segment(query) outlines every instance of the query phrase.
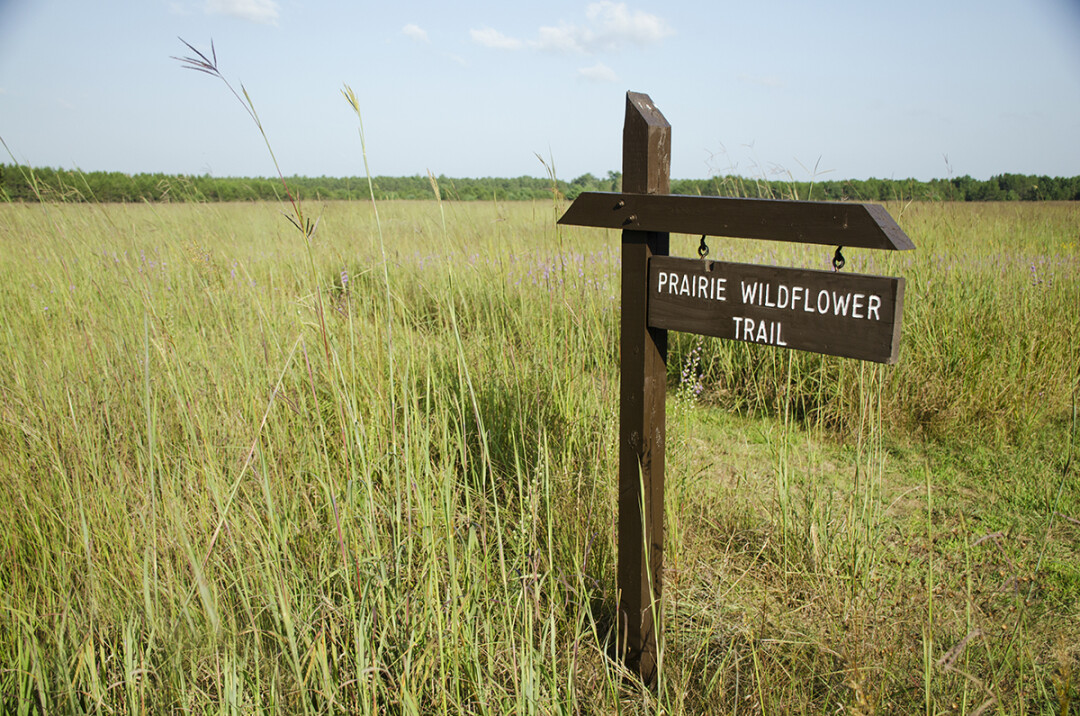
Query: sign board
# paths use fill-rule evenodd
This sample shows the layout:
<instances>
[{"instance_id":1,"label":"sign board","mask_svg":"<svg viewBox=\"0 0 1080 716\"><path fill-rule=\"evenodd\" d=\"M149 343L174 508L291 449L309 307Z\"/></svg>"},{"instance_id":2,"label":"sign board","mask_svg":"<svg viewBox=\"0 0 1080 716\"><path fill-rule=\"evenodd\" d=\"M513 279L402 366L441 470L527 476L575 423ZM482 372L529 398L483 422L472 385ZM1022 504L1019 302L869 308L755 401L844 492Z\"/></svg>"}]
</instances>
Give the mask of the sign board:
<instances>
[{"instance_id":1,"label":"sign board","mask_svg":"<svg viewBox=\"0 0 1080 716\"><path fill-rule=\"evenodd\" d=\"M662 256L653 256L649 265L648 326L884 363L895 363L898 357L904 285L905 279Z\"/></svg>"}]
</instances>

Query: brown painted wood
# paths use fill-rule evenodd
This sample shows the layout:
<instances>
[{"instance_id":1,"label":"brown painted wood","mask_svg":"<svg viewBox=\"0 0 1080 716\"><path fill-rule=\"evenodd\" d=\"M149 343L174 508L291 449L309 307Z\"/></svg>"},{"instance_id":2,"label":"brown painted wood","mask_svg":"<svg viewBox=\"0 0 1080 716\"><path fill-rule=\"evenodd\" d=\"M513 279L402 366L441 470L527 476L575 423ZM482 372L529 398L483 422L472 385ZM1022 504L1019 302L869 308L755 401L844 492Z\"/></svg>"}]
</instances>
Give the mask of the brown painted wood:
<instances>
[{"instance_id":1,"label":"brown painted wood","mask_svg":"<svg viewBox=\"0 0 1080 716\"><path fill-rule=\"evenodd\" d=\"M651 327L681 331L884 363L896 363L898 359L904 287L904 279L838 272L809 270L671 257L654 257L650 262L648 320Z\"/></svg>"},{"instance_id":2,"label":"brown painted wood","mask_svg":"<svg viewBox=\"0 0 1080 716\"><path fill-rule=\"evenodd\" d=\"M558 222L564 224L629 230L658 231L696 235L718 236L892 250L912 250L914 245L885 209L879 205L841 202L815 202L673 195L656 196L631 191L624 174L624 193L587 192L578 196Z\"/></svg>"},{"instance_id":3,"label":"brown painted wood","mask_svg":"<svg viewBox=\"0 0 1080 716\"><path fill-rule=\"evenodd\" d=\"M650 259L669 254L669 234L663 231L625 230L622 234L622 271L621 360L617 580L619 591L620 634L618 644L629 668L636 670L647 683L655 679L657 663L657 638L662 626L660 605L663 543L667 330L647 326L648 267ZM667 193L670 188L670 125L647 95L630 92L627 96L623 140L623 187L640 194Z\"/></svg>"}]
</instances>

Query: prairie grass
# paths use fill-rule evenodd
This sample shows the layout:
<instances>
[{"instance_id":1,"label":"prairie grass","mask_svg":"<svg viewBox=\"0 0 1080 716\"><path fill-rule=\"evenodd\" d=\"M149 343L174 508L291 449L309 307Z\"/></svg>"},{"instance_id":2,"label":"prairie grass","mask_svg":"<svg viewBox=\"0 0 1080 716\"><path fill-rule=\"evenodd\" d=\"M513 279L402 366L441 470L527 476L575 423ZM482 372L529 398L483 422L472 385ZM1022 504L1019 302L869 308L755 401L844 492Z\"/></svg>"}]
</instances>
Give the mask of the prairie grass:
<instances>
[{"instance_id":1,"label":"prairie grass","mask_svg":"<svg viewBox=\"0 0 1080 716\"><path fill-rule=\"evenodd\" d=\"M1070 205L899 205L888 207L920 249L899 257L849 251L849 270L908 277L901 363L890 367L675 335L671 353L663 673L655 688L644 688L607 656L614 610L618 290L617 235L555 227L552 203L391 202L319 206L319 230L304 237L269 204L0 205L0 520L0 711L7 713L611 713L1069 713L1080 700L1080 494L1074 457L1080 347L1080 208ZM714 257L825 267L832 252L713 240ZM691 256L697 239L673 237L673 252Z\"/></svg>"}]
</instances>

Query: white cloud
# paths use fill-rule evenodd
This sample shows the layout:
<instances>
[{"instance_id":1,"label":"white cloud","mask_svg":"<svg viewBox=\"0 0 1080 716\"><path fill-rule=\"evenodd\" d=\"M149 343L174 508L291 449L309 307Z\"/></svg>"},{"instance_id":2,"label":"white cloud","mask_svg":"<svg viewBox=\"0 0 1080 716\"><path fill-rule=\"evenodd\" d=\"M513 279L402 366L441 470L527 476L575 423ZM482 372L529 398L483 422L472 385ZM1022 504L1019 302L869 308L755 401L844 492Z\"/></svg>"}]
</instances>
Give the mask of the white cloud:
<instances>
[{"instance_id":1,"label":"white cloud","mask_svg":"<svg viewBox=\"0 0 1080 716\"><path fill-rule=\"evenodd\" d=\"M674 30L661 17L639 10L630 10L625 3L602 0L588 5L585 11L586 21L583 25L562 21L556 26L540 26L535 39L527 42L506 36L490 27L471 31L473 41L485 46L500 49L517 49L525 47L564 54L594 54L599 52L619 50L630 45L640 46L659 43L665 38L674 34Z\"/></svg>"},{"instance_id":2,"label":"white cloud","mask_svg":"<svg viewBox=\"0 0 1080 716\"><path fill-rule=\"evenodd\" d=\"M205 11L209 14L223 14L254 22L265 24L276 24L278 17L278 4L273 0L206 0Z\"/></svg>"},{"instance_id":3,"label":"white cloud","mask_svg":"<svg viewBox=\"0 0 1080 716\"><path fill-rule=\"evenodd\" d=\"M587 44L591 42L591 32L578 26L562 23L557 27L539 27L537 40L529 44L539 49L567 53L588 53Z\"/></svg>"},{"instance_id":4,"label":"white cloud","mask_svg":"<svg viewBox=\"0 0 1080 716\"><path fill-rule=\"evenodd\" d=\"M613 83L619 80L614 70L602 63L598 63L590 67L581 68L577 71L579 76L594 82L604 82Z\"/></svg>"},{"instance_id":5,"label":"white cloud","mask_svg":"<svg viewBox=\"0 0 1080 716\"><path fill-rule=\"evenodd\" d=\"M602 0L587 6L586 17L596 26L595 35L592 39L596 45L609 49L628 43L654 44L673 34L674 30L661 18L653 14L638 10L632 11L628 9L625 3Z\"/></svg>"},{"instance_id":6,"label":"white cloud","mask_svg":"<svg viewBox=\"0 0 1080 716\"><path fill-rule=\"evenodd\" d=\"M420 42L428 42L428 36L425 30L414 24L410 23L405 25L402 29L402 33L413 40Z\"/></svg>"},{"instance_id":7,"label":"white cloud","mask_svg":"<svg viewBox=\"0 0 1080 716\"><path fill-rule=\"evenodd\" d=\"M629 45L641 45L656 44L675 32L661 17L639 10L630 10L625 3L603 0L586 6L587 25L583 26L562 23L557 27L540 27L537 42L531 44L540 49L568 53L593 54L598 52L619 50Z\"/></svg>"},{"instance_id":8,"label":"white cloud","mask_svg":"<svg viewBox=\"0 0 1080 716\"><path fill-rule=\"evenodd\" d=\"M500 32L490 27L484 27L478 30L476 29L470 29L470 35L473 41L483 46L495 49L501 49L514 50L519 49L525 45L521 40L504 35Z\"/></svg>"}]
</instances>

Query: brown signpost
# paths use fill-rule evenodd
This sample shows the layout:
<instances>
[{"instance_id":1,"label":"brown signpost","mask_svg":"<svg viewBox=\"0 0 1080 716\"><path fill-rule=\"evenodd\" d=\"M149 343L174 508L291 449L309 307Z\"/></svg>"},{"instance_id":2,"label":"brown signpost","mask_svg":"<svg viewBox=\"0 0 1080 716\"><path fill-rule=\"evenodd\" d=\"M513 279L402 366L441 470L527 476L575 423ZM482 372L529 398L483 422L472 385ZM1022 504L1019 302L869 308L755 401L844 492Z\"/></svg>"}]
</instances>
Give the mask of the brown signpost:
<instances>
[{"instance_id":1,"label":"brown signpost","mask_svg":"<svg viewBox=\"0 0 1080 716\"><path fill-rule=\"evenodd\" d=\"M618 529L619 650L629 666L650 682L656 677L658 636L661 632L667 333L668 329L885 363L897 362L905 279L669 257L669 232L829 245L843 247L909 250L915 246L881 206L867 204L787 201L669 195L671 127L646 94L628 92L623 137L623 193L582 193L558 223L622 229L620 438L619 443Z\"/></svg>"}]
</instances>

